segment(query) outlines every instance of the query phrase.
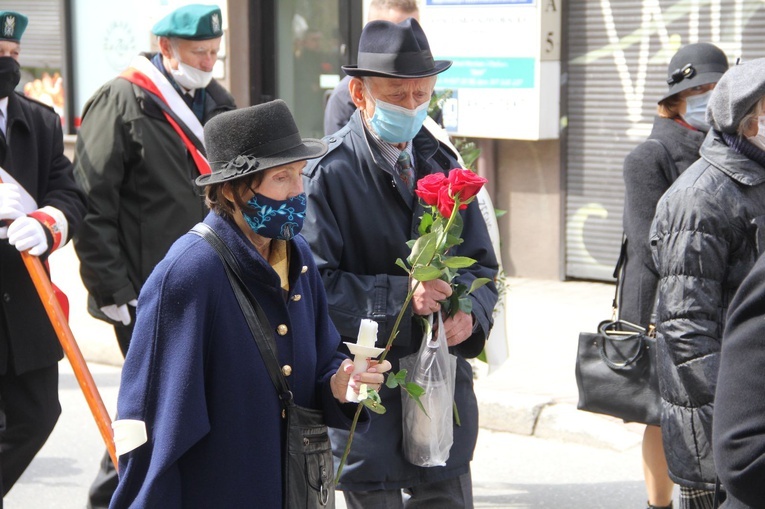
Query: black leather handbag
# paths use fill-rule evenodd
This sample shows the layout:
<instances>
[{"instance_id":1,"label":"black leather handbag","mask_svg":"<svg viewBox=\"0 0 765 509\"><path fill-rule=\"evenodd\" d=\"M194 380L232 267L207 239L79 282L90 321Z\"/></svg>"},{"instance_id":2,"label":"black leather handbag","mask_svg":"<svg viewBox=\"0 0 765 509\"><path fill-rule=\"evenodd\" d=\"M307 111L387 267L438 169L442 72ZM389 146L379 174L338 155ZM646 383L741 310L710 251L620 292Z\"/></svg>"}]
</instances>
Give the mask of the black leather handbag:
<instances>
[{"instance_id":1,"label":"black leather handbag","mask_svg":"<svg viewBox=\"0 0 765 509\"><path fill-rule=\"evenodd\" d=\"M655 354L655 339L646 334L645 329L629 322L608 320L599 324L597 333L580 332L576 368L576 378L579 391L579 399L577 407L582 410L618 417L626 421L657 425L660 423L660 401L658 391L658 379Z\"/></svg>"},{"instance_id":2,"label":"black leather handbag","mask_svg":"<svg viewBox=\"0 0 765 509\"><path fill-rule=\"evenodd\" d=\"M642 327L617 318L619 286L623 257L626 250L626 240L624 240L620 257L615 273L617 279L616 292L613 303L613 319L600 322L595 333L580 332L575 372L579 395L577 409L618 417L626 421L660 425L660 401L656 349L653 324L648 332Z\"/></svg>"},{"instance_id":3,"label":"black leather handbag","mask_svg":"<svg viewBox=\"0 0 765 509\"><path fill-rule=\"evenodd\" d=\"M268 320L259 304L249 291L242 280L236 259L214 230L204 223L199 223L190 230L208 241L221 258L240 307L245 317L283 406L282 418L286 419L287 439L283 461L283 509L317 509L335 506L334 472L332 450L322 411L298 406L294 402L289 386L280 369L276 353L276 345L273 338L263 326Z\"/></svg>"}]
</instances>

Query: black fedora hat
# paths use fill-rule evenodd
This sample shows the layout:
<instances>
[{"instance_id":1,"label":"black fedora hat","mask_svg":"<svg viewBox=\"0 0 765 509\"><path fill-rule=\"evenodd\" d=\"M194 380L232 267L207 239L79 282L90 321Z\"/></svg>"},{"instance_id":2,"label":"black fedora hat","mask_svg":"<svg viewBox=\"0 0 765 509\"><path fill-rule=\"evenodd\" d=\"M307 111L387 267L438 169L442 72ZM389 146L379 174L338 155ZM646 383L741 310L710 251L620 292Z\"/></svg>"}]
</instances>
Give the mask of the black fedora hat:
<instances>
[{"instance_id":1,"label":"black fedora hat","mask_svg":"<svg viewBox=\"0 0 765 509\"><path fill-rule=\"evenodd\" d=\"M427 38L417 20L409 18L398 24L380 20L367 23L360 36L357 65L342 66L343 71L350 76L371 76L395 78L420 78L438 74L446 70L452 65L452 61L444 60L434 61Z\"/></svg>"},{"instance_id":2,"label":"black fedora hat","mask_svg":"<svg viewBox=\"0 0 765 509\"><path fill-rule=\"evenodd\" d=\"M199 176L195 181L199 187L234 180L253 173L294 162L320 157L327 152L327 145L319 139L302 139L289 108L283 100L275 100L270 102L254 106L221 113L206 123L204 127L204 134L208 159L213 173Z\"/></svg>"},{"instance_id":3,"label":"black fedora hat","mask_svg":"<svg viewBox=\"0 0 765 509\"><path fill-rule=\"evenodd\" d=\"M728 69L728 60L724 52L715 45L703 42L689 44L679 49L669 62L667 83L669 87L667 92L658 102L662 101L673 95L693 87L705 85L718 82L722 76Z\"/></svg>"}]
</instances>

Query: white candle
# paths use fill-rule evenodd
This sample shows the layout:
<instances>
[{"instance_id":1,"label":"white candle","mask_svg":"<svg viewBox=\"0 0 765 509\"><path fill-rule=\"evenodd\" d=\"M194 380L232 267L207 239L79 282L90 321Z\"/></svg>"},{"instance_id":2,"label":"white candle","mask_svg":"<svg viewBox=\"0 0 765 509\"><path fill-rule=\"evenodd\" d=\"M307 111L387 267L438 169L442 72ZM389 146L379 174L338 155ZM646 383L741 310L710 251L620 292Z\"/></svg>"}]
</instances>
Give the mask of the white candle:
<instances>
[{"instance_id":1,"label":"white candle","mask_svg":"<svg viewBox=\"0 0 765 509\"><path fill-rule=\"evenodd\" d=\"M375 321L367 319L362 319L361 321L357 339L357 344L363 346L370 347L374 347L376 342L378 330L378 323Z\"/></svg>"},{"instance_id":2,"label":"white candle","mask_svg":"<svg viewBox=\"0 0 765 509\"><path fill-rule=\"evenodd\" d=\"M378 330L378 323L373 320L366 319L362 319L360 325L356 343L345 342L353 356L353 361L354 369L351 376L365 372L368 367L368 358L380 355L385 349L375 347ZM346 394L346 400L350 402L358 402L358 396L349 384Z\"/></svg>"}]
</instances>

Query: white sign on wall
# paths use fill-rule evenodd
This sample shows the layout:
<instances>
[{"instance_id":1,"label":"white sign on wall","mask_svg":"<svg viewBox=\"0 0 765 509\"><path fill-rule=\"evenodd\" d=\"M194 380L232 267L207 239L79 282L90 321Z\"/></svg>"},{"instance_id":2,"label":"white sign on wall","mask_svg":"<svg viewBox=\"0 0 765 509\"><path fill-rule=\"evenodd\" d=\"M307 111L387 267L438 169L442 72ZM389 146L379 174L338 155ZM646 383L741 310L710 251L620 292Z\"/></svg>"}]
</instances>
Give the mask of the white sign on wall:
<instances>
[{"instance_id":1,"label":"white sign on wall","mask_svg":"<svg viewBox=\"0 0 765 509\"><path fill-rule=\"evenodd\" d=\"M427 0L420 16L435 58L453 60L452 67L440 75L436 87L438 91L451 90L451 96L444 103L444 125L451 134L472 137L536 140L558 138L559 125L560 49L560 0Z\"/></svg>"}]
</instances>

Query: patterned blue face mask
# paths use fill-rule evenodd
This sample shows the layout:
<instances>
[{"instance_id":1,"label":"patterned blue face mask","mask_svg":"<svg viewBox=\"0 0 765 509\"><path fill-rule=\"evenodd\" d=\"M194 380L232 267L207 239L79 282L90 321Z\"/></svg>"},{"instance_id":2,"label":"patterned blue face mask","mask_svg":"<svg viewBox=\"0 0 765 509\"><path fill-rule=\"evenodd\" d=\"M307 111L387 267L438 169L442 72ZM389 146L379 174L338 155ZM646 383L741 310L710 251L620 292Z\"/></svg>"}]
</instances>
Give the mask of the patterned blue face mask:
<instances>
[{"instance_id":1,"label":"patterned blue face mask","mask_svg":"<svg viewBox=\"0 0 765 509\"><path fill-rule=\"evenodd\" d=\"M282 240L291 240L301 231L306 211L306 194L302 193L286 200L275 200L256 193L247 203L253 211L242 211L243 217L254 232L263 237Z\"/></svg>"}]
</instances>

